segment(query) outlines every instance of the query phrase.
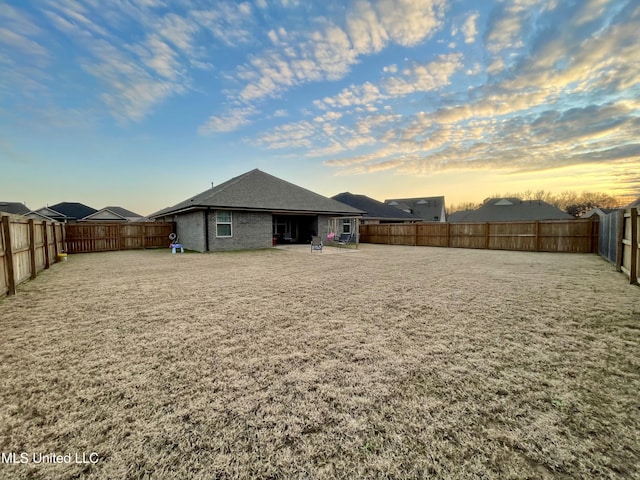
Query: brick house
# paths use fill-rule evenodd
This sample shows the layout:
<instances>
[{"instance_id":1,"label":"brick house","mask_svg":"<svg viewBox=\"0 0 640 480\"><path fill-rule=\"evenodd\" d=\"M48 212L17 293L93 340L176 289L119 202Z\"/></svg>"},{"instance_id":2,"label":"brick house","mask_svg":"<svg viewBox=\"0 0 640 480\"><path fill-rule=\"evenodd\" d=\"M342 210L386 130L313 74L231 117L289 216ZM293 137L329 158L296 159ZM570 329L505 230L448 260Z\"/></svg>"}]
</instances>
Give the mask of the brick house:
<instances>
[{"instance_id":1,"label":"brick house","mask_svg":"<svg viewBox=\"0 0 640 480\"><path fill-rule=\"evenodd\" d=\"M323 196L258 170L254 169L214 187L175 205L161 210L148 217L154 220L175 222L179 241L188 249L202 252L268 248L276 241L282 243L308 243L314 234L325 238L328 233L329 219L337 217L355 217L365 212Z\"/></svg>"}]
</instances>

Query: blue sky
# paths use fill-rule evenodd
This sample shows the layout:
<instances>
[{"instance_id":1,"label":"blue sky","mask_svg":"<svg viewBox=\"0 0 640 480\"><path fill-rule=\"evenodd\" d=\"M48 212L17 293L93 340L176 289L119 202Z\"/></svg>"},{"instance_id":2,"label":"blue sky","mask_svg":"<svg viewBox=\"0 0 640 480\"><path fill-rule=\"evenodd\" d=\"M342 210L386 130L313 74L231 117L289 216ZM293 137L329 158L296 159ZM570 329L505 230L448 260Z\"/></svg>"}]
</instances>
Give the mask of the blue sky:
<instances>
[{"instance_id":1,"label":"blue sky","mask_svg":"<svg viewBox=\"0 0 640 480\"><path fill-rule=\"evenodd\" d=\"M632 198L640 196L640 6L637 1L577 0L515 0L509 1L403 0L321 1L268 0L238 1L171 0L11 0L0 5L0 201L24 201L32 209L62 201L78 201L97 208L116 204L146 215L255 167L329 197L345 190L378 198L445 195L447 204L481 200L493 194L527 190L566 191L603 191Z\"/></svg>"}]
</instances>

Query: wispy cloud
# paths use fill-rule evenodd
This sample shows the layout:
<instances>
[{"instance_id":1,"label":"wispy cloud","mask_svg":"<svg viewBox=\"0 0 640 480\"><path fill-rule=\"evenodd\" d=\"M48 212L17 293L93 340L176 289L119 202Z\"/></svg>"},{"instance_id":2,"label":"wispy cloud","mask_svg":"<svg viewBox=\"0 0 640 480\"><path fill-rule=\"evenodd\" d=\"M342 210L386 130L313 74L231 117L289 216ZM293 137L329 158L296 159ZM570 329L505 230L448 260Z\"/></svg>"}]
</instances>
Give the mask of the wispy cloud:
<instances>
[{"instance_id":1,"label":"wispy cloud","mask_svg":"<svg viewBox=\"0 0 640 480\"><path fill-rule=\"evenodd\" d=\"M444 0L383 0L371 1L361 0L349 8L343 18L331 20L316 18L317 26L310 29L285 30L281 28L270 30L267 35L272 47L256 55L247 63L238 68L237 79L246 83L232 99L249 105L264 99L277 97L291 87L314 81L326 80L333 81L343 78L362 56L378 52L391 43L406 46L413 46L429 37L442 26L445 4Z\"/></svg>"}]
</instances>

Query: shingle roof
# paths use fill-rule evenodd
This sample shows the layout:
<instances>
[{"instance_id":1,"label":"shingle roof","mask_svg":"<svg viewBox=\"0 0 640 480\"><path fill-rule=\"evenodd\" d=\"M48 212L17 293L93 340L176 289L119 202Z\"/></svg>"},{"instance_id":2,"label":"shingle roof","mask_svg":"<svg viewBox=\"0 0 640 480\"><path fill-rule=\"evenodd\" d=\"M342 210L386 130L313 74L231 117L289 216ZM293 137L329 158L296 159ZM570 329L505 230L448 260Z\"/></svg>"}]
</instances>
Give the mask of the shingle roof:
<instances>
[{"instance_id":1,"label":"shingle roof","mask_svg":"<svg viewBox=\"0 0 640 480\"><path fill-rule=\"evenodd\" d=\"M366 212L362 217L389 220L407 220L420 221L420 217L414 215L398 209L361 194L353 194L349 192L345 192L331 197L338 201L363 211Z\"/></svg>"},{"instance_id":2,"label":"shingle roof","mask_svg":"<svg viewBox=\"0 0 640 480\"><path fill-rule=\"evenodd\" d=\"M384 204L403 210L411 210L411 213L426 221L442 220L443 210L445 202L445 196L434 196L432 197L424 197L397 199L389 199L385 200Z\"/></svg>"},{"instance_id":3,"label":"shingle roof","mask_svg":"<svg viewBox=\"0 0 640 480\"><path fill-rule=\"evenodd\" d=\"M81 203L75 202L62 202L55 205L51 205L49 208L64 215L67 219L74 220L74 219L78 220L97 212L97 210Z\"/></svg>"},{"instance_id":4,"label":"shingle roof","mask_svg":"<svg viewBox=\"0 0 640 480\"><path fill-rule=\"evenodd\" d=\"M141 215L136 213L119 206L108 206L103 209L104 210L108 210L118 215L122 216L126 218L139 217L144 217Z\"/></svg>"},{"instance_id":5,"label":"shingle roof","mask_svg":"<svg viewBox=\"0 0 640 480\"><path fill-rule=\"evenodd\" d=\"M541 200L528 200L524 201L517 198L494 198L488 200L479 208L470 212L460 221L469 222L511 221L543 220L568 219L576 218L571 215Z\"/></svg>"},{"instance_id":6,"label":"shingle roof","mask_svg":"<svg viewBox=\"0 0 640 480\"><path fill-rule=\"evenodd\" d=\"M460 210L462 211L457 211L448 215L447 217L447 221L451 223L460 222L466 221L465 220L465 219L470 213L474 211L475 210Z\"/></svg>"},{"instance_id":7,"label":"shingle roof","mask_svg":"<svg viewBox=\"0 0 640 480\"><path fill-rule=\"evenodd\" d=\"M188 210L212 207L216 208L292 212L306 212L349 215L361 215L362 211L329 198L323 196L261 171L256 169L231 179L182 202L154 213L148 217L152 218Z\"/></svg>"},{"instance_id":8,"label":"shingle roof","mask_svg":"<svg viewBox=\"0 0 640 480\"><path fill-rule=\"evenodd\" d=\"M20 202L0 202L0 212L19 215L23 215L29 212L30 210L27 206Z\"/></svg>"},{"instance_id":9,"label":"shingle roof","mask_svg":"<svg viewBox=\"0 0 640 480\"><path fill-rule=\"evenodd\" d=\"M640 198L637 199L625 207L626 208L640 208Z\"/></svg>"}]
</instances>

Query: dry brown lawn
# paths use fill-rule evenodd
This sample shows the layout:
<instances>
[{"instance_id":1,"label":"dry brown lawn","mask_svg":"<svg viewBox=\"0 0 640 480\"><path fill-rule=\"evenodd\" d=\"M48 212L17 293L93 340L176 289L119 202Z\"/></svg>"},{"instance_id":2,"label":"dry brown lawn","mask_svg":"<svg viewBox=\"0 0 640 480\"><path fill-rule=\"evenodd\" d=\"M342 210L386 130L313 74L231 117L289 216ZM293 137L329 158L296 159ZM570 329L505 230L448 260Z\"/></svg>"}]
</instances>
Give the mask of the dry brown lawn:
<instances>
[{"instance_id":1,"label":"dry brown lawn","mask_svg":"<svg viewBox=\"0 0 640 480\"><path fill-rule=\"evenodd\" d=\"M117 478L313 478L640 478L640 291L597 255L529 253L417 247L362 245L359 251L328 255L302 250L170 255L167 250L74 255L18 288L18 295L0 300L0 452L100 455L97 463L81 464L0 464L0 479Z\"/></svg>"}]
</instances>

